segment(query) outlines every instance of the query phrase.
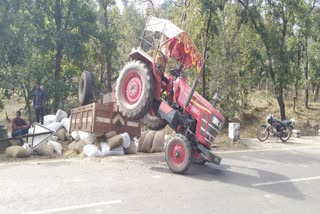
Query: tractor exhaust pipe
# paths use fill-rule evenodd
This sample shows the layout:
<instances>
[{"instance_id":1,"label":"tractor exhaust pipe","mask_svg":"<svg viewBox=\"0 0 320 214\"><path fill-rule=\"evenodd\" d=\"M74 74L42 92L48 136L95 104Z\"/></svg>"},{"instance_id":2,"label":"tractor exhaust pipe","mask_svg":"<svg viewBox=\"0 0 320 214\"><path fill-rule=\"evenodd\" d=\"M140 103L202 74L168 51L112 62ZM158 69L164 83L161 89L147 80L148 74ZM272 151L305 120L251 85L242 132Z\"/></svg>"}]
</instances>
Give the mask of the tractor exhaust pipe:
<instances>
[{"instance_id":1,"label":"tractor exhaust pipe","mask_svg":"<svg viewBox=\"0 0 320 214\"><path fill-rule=\"evenodd\" d=\"M194 93L199 82L199 79L204 68L205 63L209 56L206 56L202 63L200 72L199 73L196 79L194 80L192 88L190 93L187 98L187 100L185 104L185 108L183 109L186 109L189 104Z\"/></svg>"}]
</instances>

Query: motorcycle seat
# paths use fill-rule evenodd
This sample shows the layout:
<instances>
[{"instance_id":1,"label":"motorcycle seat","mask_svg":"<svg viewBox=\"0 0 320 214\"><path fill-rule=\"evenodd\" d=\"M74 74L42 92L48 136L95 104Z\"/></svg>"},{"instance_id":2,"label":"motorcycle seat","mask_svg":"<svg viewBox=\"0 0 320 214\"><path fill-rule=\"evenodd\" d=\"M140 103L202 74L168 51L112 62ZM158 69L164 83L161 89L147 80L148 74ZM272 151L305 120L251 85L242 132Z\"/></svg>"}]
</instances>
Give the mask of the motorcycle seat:
<instances>
[{"instance_id":1,"label":"motorcycle seat","mask_svg":"<svg viewBox=\"0 0 320 214\"><path fill-rule=\"evenodd\" d=\"M285 120L281 121L282 124L287 126L288 125L292 124L292 121L290 120Z\"/></svg>"}]
</instances>

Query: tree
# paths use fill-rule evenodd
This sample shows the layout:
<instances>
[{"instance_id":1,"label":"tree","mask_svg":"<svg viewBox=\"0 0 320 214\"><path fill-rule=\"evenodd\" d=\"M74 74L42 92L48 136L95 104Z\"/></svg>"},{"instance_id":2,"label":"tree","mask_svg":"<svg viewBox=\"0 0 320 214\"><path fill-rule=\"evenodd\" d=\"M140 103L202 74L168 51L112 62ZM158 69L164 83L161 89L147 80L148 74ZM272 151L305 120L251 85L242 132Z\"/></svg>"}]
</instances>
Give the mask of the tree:
<instances>
[{"instance_id":1,"label":"tree","mask_svg":"<svg viewBox=\"0 0 320 214\"><path fill-rule=\"evenodd\" d=\"M38 46L42 52L47 53L49 52L54 53L54 81L51 81L55 88L54 93L53 110L56 111L63 100L65 100L68 94L61 90L64 84L61 77L63 74L63 60L71 60L75 65L81 69L85 68L82 62L86 54L85 42L87 42L93 32L95 32L96 26L96 17L94 5L90 4L84 0L57 0L53 1L37 0L39 1L34 1L35 7L34 23L36 24L38 36L37 37Z\"/></svg>"},{"instance_id":2,"label":"tree","mask_svg":"<svg viewBox=\"0 0 320 214\"><path fill-rule=\"evenodd\" d=\"M264 46L268 68L268 72L273 83L275 94L280 110L281 118L286 119L285 110L285 106L283 96L284 89L287 85L287 80L290 72L288 55L287 40L288 29L292 23L292 15L299 9L299 0L285 1L286 0L274 1L264 1L256 0L252 1L242 0L238 0L243 9L242 14L242 18L252 24L253 27L259 35Z\"/></svg>"},{"instance_id":3,"label":"tree","mask_svg":"<svg viewBox=\"0 0 320 214\"><path fill-rule=\"evenodd\" d=\"M0 81L2 90L4 91L7 98L9 98L14 94L22 96L25 102L29 117L29 121L31 121L31 109L30 105L31 101L31 95L33 86L32 83L34 82L38 64L38 53L35 46L34 39L34 27L32 21L32 1L5 1L0 3L0 8L2 16L0 17L1 21L1 38L0 46L2 47L0 65Z\"/></svg>"}]
</instances>

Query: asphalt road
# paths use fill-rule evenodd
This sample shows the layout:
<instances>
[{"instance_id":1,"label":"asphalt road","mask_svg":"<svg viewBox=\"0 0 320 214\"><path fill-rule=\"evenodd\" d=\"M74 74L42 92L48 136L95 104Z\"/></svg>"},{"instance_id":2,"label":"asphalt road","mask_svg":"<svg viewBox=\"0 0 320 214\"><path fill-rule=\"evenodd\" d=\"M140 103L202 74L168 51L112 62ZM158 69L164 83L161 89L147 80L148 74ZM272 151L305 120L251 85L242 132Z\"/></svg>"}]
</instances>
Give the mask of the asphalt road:
<instances>
[{"instance_id":1,"label":"asphalt road","mask_svg":"<svg viewBox=\"0 0 320 214\"><path fill-rule=\"evenodd\" d=\"M51 160L47 161L42 160L14 163L0 163L0 213L36 214L49 213L87 214L92 213L123 213L130 214L141 213L145 214L150 213L162 214L166 213L211 213L227 214L232 213L260 214L295 213L319 214L320 208L320 137L295 139L286 144L273 142L259 143L255 140L242 140L252 149L244 151L238 151L218 152L223 159L221 165L217 166L209 163L203 166L193 165L185 176L172 174L166 165L163 154L142 155L88 159Z\"/></svg>"}]
</instances>

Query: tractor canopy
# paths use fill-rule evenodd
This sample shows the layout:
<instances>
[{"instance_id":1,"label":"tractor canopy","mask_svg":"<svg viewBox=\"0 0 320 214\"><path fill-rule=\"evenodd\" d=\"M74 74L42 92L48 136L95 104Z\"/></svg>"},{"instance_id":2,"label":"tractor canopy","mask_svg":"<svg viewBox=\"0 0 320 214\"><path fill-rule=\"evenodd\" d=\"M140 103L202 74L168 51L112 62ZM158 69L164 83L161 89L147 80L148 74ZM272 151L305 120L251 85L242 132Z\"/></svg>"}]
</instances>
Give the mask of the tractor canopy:
<instances>
[{"instance_id":1,"label":"tractor canopy","mask_svg":"<svg viewBox=\"0 0 320 214\"><path fill-rule=\"evenodd\" d=\"M182 30L171 22L171 21L164 19L157 18L152 16L149 16L145 27L145 31L159 32L165 36L165 40L163 38L159 48L163 50L164 46L168 50L166 56L170 57L183 64L185 68L191 67L195 67L198 72L200 72L203 59L199 51L195 45L186 32Z\"/></svg>"}]
</instances>

